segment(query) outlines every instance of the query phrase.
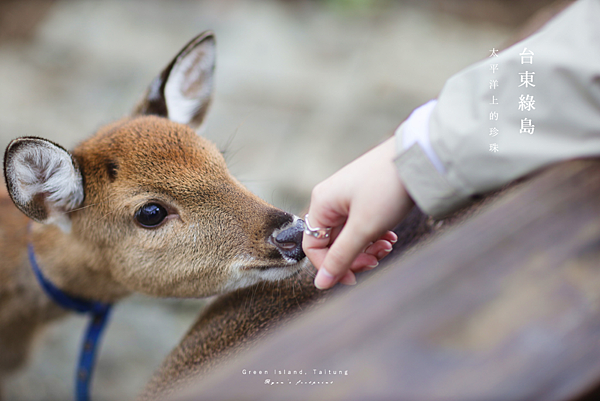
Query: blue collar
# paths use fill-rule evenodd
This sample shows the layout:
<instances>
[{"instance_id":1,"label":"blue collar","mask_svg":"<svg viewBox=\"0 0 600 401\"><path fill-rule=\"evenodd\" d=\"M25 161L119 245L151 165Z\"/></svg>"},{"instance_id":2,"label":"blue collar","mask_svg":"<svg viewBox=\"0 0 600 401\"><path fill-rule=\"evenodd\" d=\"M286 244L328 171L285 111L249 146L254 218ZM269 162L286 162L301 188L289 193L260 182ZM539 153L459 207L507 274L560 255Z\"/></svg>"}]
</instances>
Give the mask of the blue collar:
<instances>
[{"instance_id":1,"label":"blue collar","mask_svg":"<svg viewBox=\"0 0 600 401\"><path fill-rule=\"evenodd\" d=\"M96 351L111 310L113 304L86 300L68 295L64 292L52 284L48 279L44 277L37 263L32 243L28 242L28 255L30 263L37 279L41 286L49 297L62 308L80 313L86 313L90 314L90 318L81 348L76 374L75 397L75 401L89 401L90 397L90 385L95 361Z\"/></svg>"}]
</instances>

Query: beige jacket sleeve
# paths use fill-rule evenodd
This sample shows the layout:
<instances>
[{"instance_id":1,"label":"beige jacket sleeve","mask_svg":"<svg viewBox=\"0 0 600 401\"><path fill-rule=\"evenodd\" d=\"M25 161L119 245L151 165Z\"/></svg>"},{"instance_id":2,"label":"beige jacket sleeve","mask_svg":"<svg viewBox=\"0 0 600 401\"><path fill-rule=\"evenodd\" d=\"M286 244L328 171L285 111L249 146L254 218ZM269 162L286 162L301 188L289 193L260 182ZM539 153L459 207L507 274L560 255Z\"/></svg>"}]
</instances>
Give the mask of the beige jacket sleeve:
<instances>
[{"instance_id":1,"label":"beige jacket sleeve","mask_svg":"<svg viewBox=\"0 0 600 401\"><path fill-rule=\"evenodd\" d=\"M396 134L399 152L396 162L400 177L414 201L427 213L437 217L442 217L468 202L473 195L490 191L546 165L568 159L589 156L600 156L600 0L579 0L549 23L539 32L516 45L462 71L447 81L435 105L427 116L426 141L431 148L427 154L424 146L416 142L405 149L403 136L408 134L412 116L400 126ZM525 103L520 106L520 99L534 100L528 111ZM494 72L492 64L498 64ZM498 81L494 89L492 81ZM533 131L526 120L530 120ZM434 153L432 162L431 149Z\"/></svg>"}]
</instances>

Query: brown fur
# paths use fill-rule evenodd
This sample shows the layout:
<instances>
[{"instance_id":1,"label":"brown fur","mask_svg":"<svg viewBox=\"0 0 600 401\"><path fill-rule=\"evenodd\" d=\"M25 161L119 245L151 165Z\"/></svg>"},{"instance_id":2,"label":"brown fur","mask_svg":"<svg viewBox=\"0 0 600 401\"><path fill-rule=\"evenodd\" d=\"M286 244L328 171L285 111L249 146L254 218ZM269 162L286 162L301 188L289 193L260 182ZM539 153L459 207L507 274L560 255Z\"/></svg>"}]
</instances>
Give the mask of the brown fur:
<instances>
[{"instance_id":1,"label":"brown fur","mask_svg":"<svg viewBox=\"0 0 600 401\"><path fill-rule=\"evenodd\" d=\"M110 270L110 274L129 291L137 291L159 296L198 297L213 295L225 283L230 261L242 255L255 257L257 266L274 266L281 262L277 256L270 258L275 248L264 240L273 230L285 222L286 216L251 193L229 174L222 156L215 146L187 127L158 117L150 116L122 121L100 130L98 134L75 149L74 156L85 172L86 206L72 214L75 235L90 243L97 244L99 263L93 270ZM179 217L156 229L140 230L131 217L137 208L149 200L159 201L175 210ZM116 179L112 183L105 164L109 162L117 166ZM155 274L157 266L169 267L168 274Z\"/></svg>"},{"instance_id":2,"label":"brown fur","mask_svg":"<svg viewBox=\"0 0 600 401\"><path fill-rule=\"evenodd\" d=\"M47 323L68 313L49 299L36 280L27 256L27 243L32 243L40 269L53 284L71 296L106 302L115 302L135 291L161 297L205 297L249 286L263 280L281 279L296 273L306 265L303 254L287 255L290 243L279 243L275 235L293 224L292 230L301 230L293 216L271 206L251 193L229 174L222 156L216 147L193 130L201 121L209 102L214 58L214 39L211 33L204 33L190 42L159 77L132 116L107 126L69 152L42 138L20 138L10 143L5 156L5 175L10 197L3 190L0 199L0 378L20 367L25 361L35 334ZM153 228L142 227L135 219L136 212L146 203L160 203L169 213L161 224ZM164 80L172 78L194 106L177 115L188 118L187 125L168 120L181 102L155 87L165 88ZM155 106L161 103L166 115L145 115L150 100ZM191 73L190 69L201 69L200 73Z\"/></svg>"}]
</instances>

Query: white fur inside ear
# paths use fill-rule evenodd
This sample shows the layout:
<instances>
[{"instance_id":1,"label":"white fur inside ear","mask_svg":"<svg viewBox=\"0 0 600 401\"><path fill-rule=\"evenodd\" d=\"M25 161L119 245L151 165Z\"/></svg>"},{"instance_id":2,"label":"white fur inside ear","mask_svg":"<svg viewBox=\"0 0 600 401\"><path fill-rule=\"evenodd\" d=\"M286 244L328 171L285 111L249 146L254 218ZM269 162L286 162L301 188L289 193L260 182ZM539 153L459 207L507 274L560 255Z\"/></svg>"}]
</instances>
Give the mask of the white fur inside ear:
<instances>
[{"instance_id":1,"label":"white fur inside ear","mask_svg":"<svg viewBox=\"0 0 600 401\"><path fill-rule=\"evenodd\" d=\"M47 223L57 223L63 229L67 228L61 218L64 213L77 207L83 202L84 194L81 174L75 166L69 153L63 149L51 143L41 139L25 139L10 155L10 160L7 166L7 177L11 180L12 186L11 194L15 202L22 205L28 204L38 195L43 195L48 214Z\"/></svg>"},{"instance_id":2,"label":"white fur inside ear","mask_svg":"<svg viewBox=\"0 0 600 401\"><path fill-rule=\"evenodd\" d=\"M165 88L164 93L168 111L168 117L173 121L185 124L192 124L199 110L207 107L211 99L213 84L213 72L215 61L215 55L214 42L210 41L209 42L200 44L189 52L177 60L170 73Z\"/></svg>"}]
</instances>

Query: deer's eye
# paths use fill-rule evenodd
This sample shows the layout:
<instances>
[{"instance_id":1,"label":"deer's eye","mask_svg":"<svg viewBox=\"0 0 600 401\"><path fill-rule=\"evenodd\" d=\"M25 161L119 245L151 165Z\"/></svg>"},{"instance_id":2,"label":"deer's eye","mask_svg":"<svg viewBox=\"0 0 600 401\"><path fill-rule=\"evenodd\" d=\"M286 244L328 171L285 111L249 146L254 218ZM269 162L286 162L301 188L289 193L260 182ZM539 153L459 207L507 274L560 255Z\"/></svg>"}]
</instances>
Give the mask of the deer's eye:
<instances>
[{"instance_id":1,"label":"deer's eye","mask_svg":"<svg viewBox=\"0 0 600 401\"><path fill-rule=\"evenodd\" d=\"M152 228L157 226L161 224L167 216L168 214L167 210L161 205L157 203L149 203L144 205L136 211L135 216L136 221L143 227L148 228Z\"/></svg>"}]
</instances>

